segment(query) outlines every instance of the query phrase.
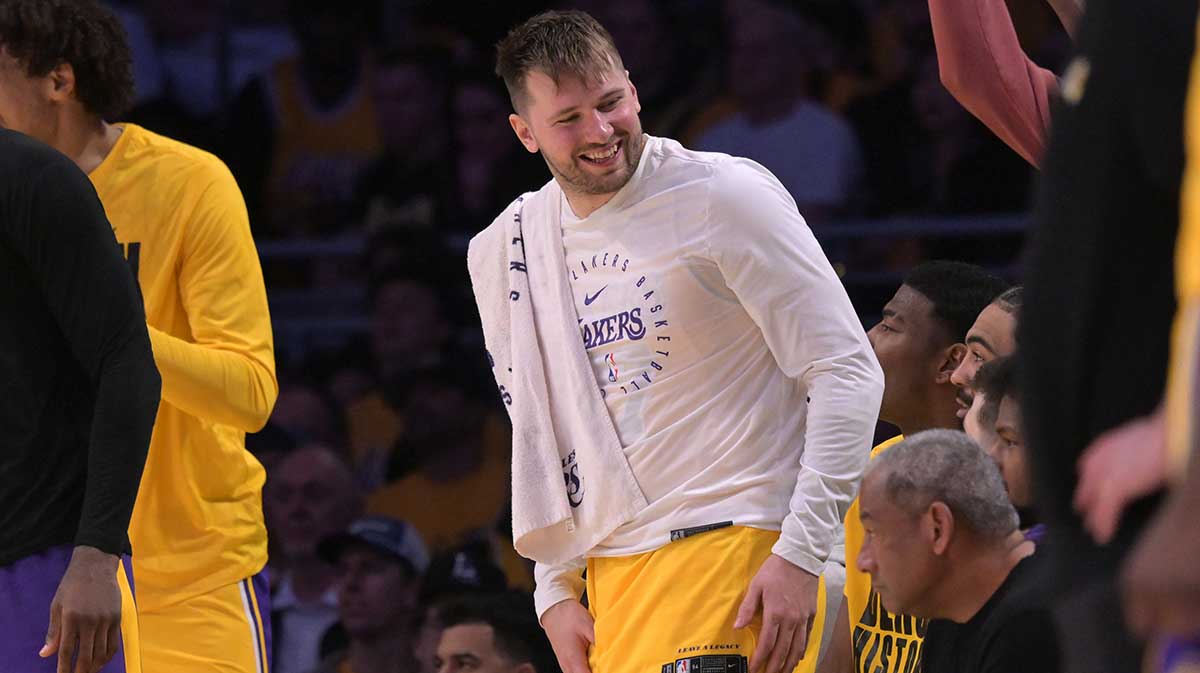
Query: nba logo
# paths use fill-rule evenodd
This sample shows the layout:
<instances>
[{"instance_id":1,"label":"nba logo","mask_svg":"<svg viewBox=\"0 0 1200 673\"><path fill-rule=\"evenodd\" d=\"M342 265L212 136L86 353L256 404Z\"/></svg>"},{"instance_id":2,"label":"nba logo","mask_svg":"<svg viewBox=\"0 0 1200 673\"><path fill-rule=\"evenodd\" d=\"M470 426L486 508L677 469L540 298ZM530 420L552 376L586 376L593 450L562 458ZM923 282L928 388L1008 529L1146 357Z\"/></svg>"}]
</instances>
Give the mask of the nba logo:
<instances>
[{"instance_id":1,"label":"nba logo","mask_svg":"<svg viewBox=\"0 0 1200 673\"><path fill-rule=\"evenodd\" d=\"M690 661L686 659L678 660L675 665L675 673L691 673Z\"/></svg>"}]
</instances>

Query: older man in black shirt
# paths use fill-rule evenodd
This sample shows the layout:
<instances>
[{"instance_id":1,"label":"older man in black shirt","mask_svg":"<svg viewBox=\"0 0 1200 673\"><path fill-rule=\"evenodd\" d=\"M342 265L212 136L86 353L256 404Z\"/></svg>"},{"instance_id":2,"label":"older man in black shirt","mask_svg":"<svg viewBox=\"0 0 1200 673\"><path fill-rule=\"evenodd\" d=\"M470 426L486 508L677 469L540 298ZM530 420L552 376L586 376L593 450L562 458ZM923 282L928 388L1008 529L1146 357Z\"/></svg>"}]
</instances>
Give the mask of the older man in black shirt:
<instances>
[{"instance_id":1,"label":"older man in black shirt","mask_svg":"<svg viewBox=\"0 0 1200 673\"><path fill-rule=\"evenodd\" d=\"M912 436L874 459L863 481L859 502L865 538L857 563L872 576L872 585L888 611L930 619L923 646L924 673L1055 673L1061 669L1058 642L1050 611L1043 602L1033 555L1034 547L1018 530L1018 519L994 461L964 433L951 430L929 430Z\"/></svg>"},{"instance_id":2,"label":"older man in black shirt","mask_svg":"<svg viewBox=\"0 0 1200 673\"><path fill-rule=\"evenodd\" d=\"M0 129L0 669L27 672L52 671L69 671L125 670L120 659L101 669L121 648L120 554L128 552L127 529L145 461L160 393L160 379L154 364L140 297L91 183L68 158L23 135ZM50 630L43 630L49 605Z\"/></svg>"}]
</instances>

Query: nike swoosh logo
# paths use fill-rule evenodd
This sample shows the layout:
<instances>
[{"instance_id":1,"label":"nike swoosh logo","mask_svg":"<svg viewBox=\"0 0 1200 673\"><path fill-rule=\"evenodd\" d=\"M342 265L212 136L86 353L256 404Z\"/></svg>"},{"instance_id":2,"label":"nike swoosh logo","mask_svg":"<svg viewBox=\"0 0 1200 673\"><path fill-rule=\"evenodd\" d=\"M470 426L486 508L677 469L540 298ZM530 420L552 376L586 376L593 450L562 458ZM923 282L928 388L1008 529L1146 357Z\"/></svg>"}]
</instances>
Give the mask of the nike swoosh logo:
<instances>
[{"instance_id":1,"label":"nike swoosh logo","mask_svg":"<svg viewBox=\"0 0 1200 673\"><path fill-rule=\"evenodd\" d=\"M607 287L607 285L598 290L594 295L587 295L585 292L585 297L584 302L585 306L590 306L599 296Z\"/></svg>"}]
</instances>

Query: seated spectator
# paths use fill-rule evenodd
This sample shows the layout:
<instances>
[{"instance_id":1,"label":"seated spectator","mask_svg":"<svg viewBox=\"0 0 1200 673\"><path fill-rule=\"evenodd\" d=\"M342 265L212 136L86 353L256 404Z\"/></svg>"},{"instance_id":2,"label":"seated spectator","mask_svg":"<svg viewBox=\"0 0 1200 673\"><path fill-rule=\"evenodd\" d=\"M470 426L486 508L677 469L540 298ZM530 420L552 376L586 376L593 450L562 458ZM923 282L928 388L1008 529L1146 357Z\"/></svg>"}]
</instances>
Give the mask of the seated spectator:
<instances>
[{"instance_id":1,"label":"seated spectator","mask_svg":"<svg viewBox=\"0 0 1200 673\"><path fill-rule=\"evenodd\" d=\"M981 126L949 93L940 80L936 54L928 52L918 64L916 81L911 92L911 105L923 133L921 143L915 147L909 167L924 179L913 186L927 197L918 207L920 211L942 214L1017 212L1026 209L1032 175L1030 167Z\"/></svg>"},{"instance_id":2,"label":"seated spectator","mask_svg":"<svg viewBox=\"0 0 1200 673\"><path fill-rule=\"evenodd\" d=\"M331 402L319 388L306 382L285 380L281 383L279 395L270 419L270 424L286 432L296 441L300 443L318 442L335 444L339 443L339 421L338 414L332 406Z\"/></svg>"},{"instance_id":3,"label":"seated spectator","mask_svg":"<svg viewBox=\"0 0 1200 673\"><path fill-rule=\"evenodd\" d=\"M404 407L404 417L413 421L391 453L388 484L368 497L368 511L405 519L413 524L433 549L440 550L456 547L491 529L507 504L509 490L511 457L508 425L492 413L467 384L460 382L451 370L443 368L417 377Z\"/></svg>"},{"instance_id":4,"label":"seated spectator","mask_svg":"<svg viewBox=\"0 0 1200 673\"><path fill-rule=\"evenodd\" d=\"M361 511L362 503L349 468L337 454L322 446L308 446L296 450L279 463L269 475L265 491L264 506L269 533L276 549L271 561L277 584L272 596L272 625L275 673L306 673L318 663L318 649L321 636L337 619L336 568L319 556L318 543L327 537L345 530Z\"/></svg>"},{"instance_id":5,"label":"seated spectator","mask_svg":"<svg viewBox=\"0 0 1200 673\"><path fill-rule=\"evenodd\" d=\"M730 153L756 160L774 173L795 199L802 215L816 223L846 205L860 175L861 161L859 146L852 127L835 113L813 100L808 87L824 39L819 29L788 9L758 0L728 0L726 9L730 24L731 54L727 76L728 85L737 103L737 113L697 135L694 149Z\"/></svg>"},{"instance_id":6,"label":"seated spectator","mask_svg":"<svg viewBox=\"0 0 1200 673\"><path fill-rule=\"evenodd\" d=\"M288 14L300 55L277 63L269 72L250 81L238 96L231 109L224 156L242 188L257 233L296 237L331 233L349 223L357 185L364 167L377 156L381 146L371 88L372 72L369 51L370 0L346 0L334 4L323 0L289 0Z\"/></svg>"},{"instance_id":7,"label":"seated spectator","mask_svg":"<svg viewBox=\"0 0 1200 673\"><path fill-rule=\"evenodd\" d=\"M448 232L458 238L459 247L465 252L467 239L485 228L518 194L539 189L546 181L546 168L539 158L524 151L519 143L514 141L507 117L511 110L509 99L499 79L493 73L482 71L470 71L460 74L453 91L451 105L454 130L453 137L455 155L455 196L447 226Z\"/></svg>"},{"instance_id":8,"label":"seated spectator","mask_svg":"<svg viewBox=\"0 0 1200 673\"><path fill-rule=\"evenodd\" d=\"M263 466L267 474L274 474L277 465L297 447L294 437L277 423L269 421L262 429L254 433L246 433L246 448Z\"/></svg>"},{"instance_id":9,"label":"seated spectator","mask_svg":"<svg viewBox=\"0 0 1200 673\"><path fill-rule=\"evenodd\" d=\"M448 216L447 210L456 198L450 153L449 96L450 57L437 50L412 47L382 55L374 67L372 93L378 135L382 142L382 153L365 170L357 186L357 199L366 232L373 233L393 229L438 229ZM503 124L503 114L496 119Z\"/></svg>"},{"instance_id":10,"label":"seated spectator","mask_svg":"<svg viewBox=\"0 0 1200 673\"><path fill-rule=\"evenodd\" d=\"M1022 526L1029 538L1037 542L1044 532L1044 526L1037 525L1033 508L1033 497L1021 420L1016 355L996 359L984 364L977 373L975 381L976 401L968 418L972 418L976 406L980 407L976 423L964 424L964 429L993 459L999 467L1011 500L1021 517Z\"/></svg>"},{"instance_id":11,"label":"seated spectator","mask_svg":"<svg viewBox=\"0 0 1200 673\"><path fill-rule=\"evenodd\" d=\"M444 367L450 360L455 328L450 316L451 294L444 286L415 276L390 276L384 267L384 278L372 283L369 345L375 377L374 388L345 408L353 464L363 483L374 487L383 483L393 448L402 437L407 426L404 409L414 376L424 371ZM399 250L400 260L408 259L404 252ZM391 263L377 261L385 267Z\"/></svg>"},{"instance_id":12,"label":"seated spectator","mask_svg":"<svg viewBox=\"0 0 1200 673\"><path fill-rule=\"evenodd\" d=\"M429 564L428 554L422 541L414 529L404 522L386 517L369 516L355 521L345 532L322 540L319 549L322 558L337 567L337 601L340 620L339 629L347 639L346 647L325 657L313 673L388 673L417 670L414 648L416 620L419 614L418 597L422 577Z\"/></svg>"},{"instance_id":13,"label":"seated spectator","mask_svg":"<svg viewBox=\"0 0 1200 673\"><path fill-rule=\"evenodd\" d=\"M417 632L417 638L414 649L419 665L418 673L436 673L435 659L443 627L440 612L442 605L465 595L492 594L506 590L507 584L504 572L494 561L495 550L484 541L475 541L435 556L431 562L422 585L420 605L424 608Z\"/></svg>"},{"instance_id":14,"label":"seated spectator","mask_svg":"<svg viewBox=\"0 0 1200 673\"><path fill-rule=\"evenodd\" d=\"M295 42L283 22L268 16L253 17L233 16L236 5L227 6L219 0L142 0L115 9L128 34L134 54L134 72L137 96L133 110L123 119L205 149L216 149L219 136L215 122L222 115L228 92L237 92L251 78L264 72L275 62L296 52ZM260 8L269 2L240 3Z\"/></svg>"},{"instance_id":15,"label":"seated spectator","mask_svg":"<svg viewBox=\"0 0 1200 673\"><path fill-rule=\"evenodd\" d=\"M860 517L867 534L858 559L888 611L910 614L931 620L925 634L922 670L928 673L985 671L1058 672L1060 657L1055 625L1048 607L1042 601L1046 588L1039 586L1032 545L1018 530L1018 519L994 463L967 435L954 430L932 430L911 436L874 460L868 468L860 493Z\"/></svg>"},{"instance_id":16,"label":"seated spectator","mask_svg":"<svg viewBox=\"0 0 1200 673\"><path fill-rule=\"evenodd\" d=\"M483 673L559 673L554 653L536 617L531 596L517 593L506 593L487 596L469 596L445 605L441 615L445 626L437 649L436 666L437 673L458 673L468 671Z\"/></svg>"}]
</instances>

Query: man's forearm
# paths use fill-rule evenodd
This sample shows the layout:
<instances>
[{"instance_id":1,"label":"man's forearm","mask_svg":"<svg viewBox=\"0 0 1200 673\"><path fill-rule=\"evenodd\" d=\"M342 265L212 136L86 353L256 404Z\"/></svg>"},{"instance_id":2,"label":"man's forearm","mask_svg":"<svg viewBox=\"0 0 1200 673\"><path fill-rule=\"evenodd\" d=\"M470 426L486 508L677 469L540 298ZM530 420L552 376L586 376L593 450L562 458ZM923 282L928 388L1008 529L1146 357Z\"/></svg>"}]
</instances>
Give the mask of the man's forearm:
<instances>
[{"instance_id":1,"label":"man's forearm","mask_svg":"<svg viewBox=\"0 0 1200 673\"><path fill-rule=\"evenodd\" d=\"M115 354L102 373L97 390L82 514L75 541L76 545L91 546L113 555L124 552L126 533L141 479L160 396L160 381L143 331L141 335L133 335L123 350Z\"/></svg>"},{"instance_id":2,"label":"man's forearm","mask_svg":"<svg viewBox=\"0 0 1200 673\"><path fill-rule=\"evenodd\" d=\"M277 397L278 387L273 371L246 353L193 344L150 327L150 335L155 357L162 375L162 396L165 401L192 415L235 427L246 432L256 432L267 422Z\"/></svg>"}]
</instances>

